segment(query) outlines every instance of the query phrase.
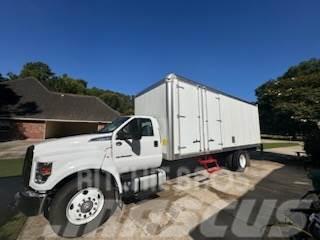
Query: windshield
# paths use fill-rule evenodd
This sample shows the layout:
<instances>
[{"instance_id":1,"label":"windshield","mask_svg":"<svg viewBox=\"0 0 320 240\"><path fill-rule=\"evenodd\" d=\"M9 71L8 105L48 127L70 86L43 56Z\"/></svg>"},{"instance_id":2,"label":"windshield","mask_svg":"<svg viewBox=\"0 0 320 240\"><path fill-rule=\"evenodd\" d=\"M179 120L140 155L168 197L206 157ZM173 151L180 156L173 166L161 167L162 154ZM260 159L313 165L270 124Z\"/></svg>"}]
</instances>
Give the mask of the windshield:
<instances>
[{"instance_id":1,"label":"windshield","mask_svg":"<svg viewBox=\"0 0 320 240\"><path fill-rule=\"evenodd\" d=\"M108 124L103 128L98 131L98 133L110 133L114 131L115 130L126 121L130 118L128 117L119 117L112 122L113 123Z\"/></svg>"}]
</instances>

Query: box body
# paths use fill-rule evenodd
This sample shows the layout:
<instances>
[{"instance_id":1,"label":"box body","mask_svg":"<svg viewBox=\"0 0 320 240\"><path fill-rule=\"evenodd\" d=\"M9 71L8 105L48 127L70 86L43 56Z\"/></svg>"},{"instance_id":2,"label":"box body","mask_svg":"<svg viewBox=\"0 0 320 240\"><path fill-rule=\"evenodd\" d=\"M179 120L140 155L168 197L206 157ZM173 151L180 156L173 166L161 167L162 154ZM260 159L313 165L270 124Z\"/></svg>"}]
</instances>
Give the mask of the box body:
<instances>
[{"instance_id":1,"label":"box body","mask_svg":"<svg viewBox=\"0 0 320 240\"><path fill-rule=\"evenodd\" d=\"M169 74L165 79L148 88L136 96L135 101L135 114L155 117L159 121L163 158L167 160L174 160L184 158L240 149L252 148L260 144L260 131L258 111L258 107L255 105L207 86L202 85L180 76L173 74Z\"/></svg>"}]
</instances>

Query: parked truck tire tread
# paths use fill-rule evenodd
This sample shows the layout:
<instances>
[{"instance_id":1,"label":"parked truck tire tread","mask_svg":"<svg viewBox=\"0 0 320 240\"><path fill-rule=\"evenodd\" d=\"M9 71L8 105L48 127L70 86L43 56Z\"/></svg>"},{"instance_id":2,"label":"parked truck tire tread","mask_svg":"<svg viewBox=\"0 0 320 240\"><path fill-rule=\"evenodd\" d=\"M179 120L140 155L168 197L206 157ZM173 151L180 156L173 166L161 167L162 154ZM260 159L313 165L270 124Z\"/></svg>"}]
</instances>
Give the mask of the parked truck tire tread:
<instances>
[{"instance_id":1,"label":"parked truck tire tread","mask_svg":"<svg viewBox=\"0 0 320 240\"><path fill-rule=\"evenodd\" d=\"M224 159L225 159L225 165L228 169L233 171L233 162L234 152L231 152L227 154Z\"/></svg>"}]
</instances>

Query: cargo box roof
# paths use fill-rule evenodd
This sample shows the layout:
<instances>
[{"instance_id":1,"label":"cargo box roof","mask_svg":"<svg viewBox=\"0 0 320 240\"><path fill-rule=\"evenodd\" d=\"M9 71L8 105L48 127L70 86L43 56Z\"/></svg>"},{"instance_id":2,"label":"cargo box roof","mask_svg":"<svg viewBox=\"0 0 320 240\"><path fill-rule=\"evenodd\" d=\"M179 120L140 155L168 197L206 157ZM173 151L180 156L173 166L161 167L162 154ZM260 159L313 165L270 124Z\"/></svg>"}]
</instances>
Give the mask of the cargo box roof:
<instances>
[{"instance_id":1,"label":"cargo box roof","mask_svg":"<svg viewBox=\"0 0 320 240\"><path fill-rule=\"evenodd\" d=\"M229 94L214 88L204 84L194 81L180 75L179 75L172 73L170 74L169 74L163 79L153 84L137 94L136 97L137 97L160 85L166 81L167 80L173 77L177 78L180 82L181 81L194 85L198 85L207 89L210 91L226 96L230 97L237 100L253 105L256 105L256 103L245 100L235 96Z\"/></svg>"}]
</instances>

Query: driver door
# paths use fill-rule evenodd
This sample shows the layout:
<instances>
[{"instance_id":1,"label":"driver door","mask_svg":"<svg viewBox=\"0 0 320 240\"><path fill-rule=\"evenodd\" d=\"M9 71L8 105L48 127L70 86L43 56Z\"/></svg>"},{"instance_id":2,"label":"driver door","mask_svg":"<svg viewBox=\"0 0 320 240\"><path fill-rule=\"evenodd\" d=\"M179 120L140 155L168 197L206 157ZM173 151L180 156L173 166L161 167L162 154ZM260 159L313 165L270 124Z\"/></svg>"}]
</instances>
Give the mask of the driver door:
<instances>
[{"instance_id":1,"label":"driver door","mask_svg":"<svg viewBox=\"0 0 320 240\"><path fill-rule=\"evenodd\" d=\"M154 167L157 167L152 165L158 165L159 159L161 164L162 152L159 140L160 138L159 134L154 129L151 119L145 118L134 118L117 132L112 142L113 158L118 169L119 173L130 172L149 168ZM133 138L138 135L141 135L141 139L137 140ZM118 137L121 135L126 137L123 140Z\"/></svg>"}]
</instances>

